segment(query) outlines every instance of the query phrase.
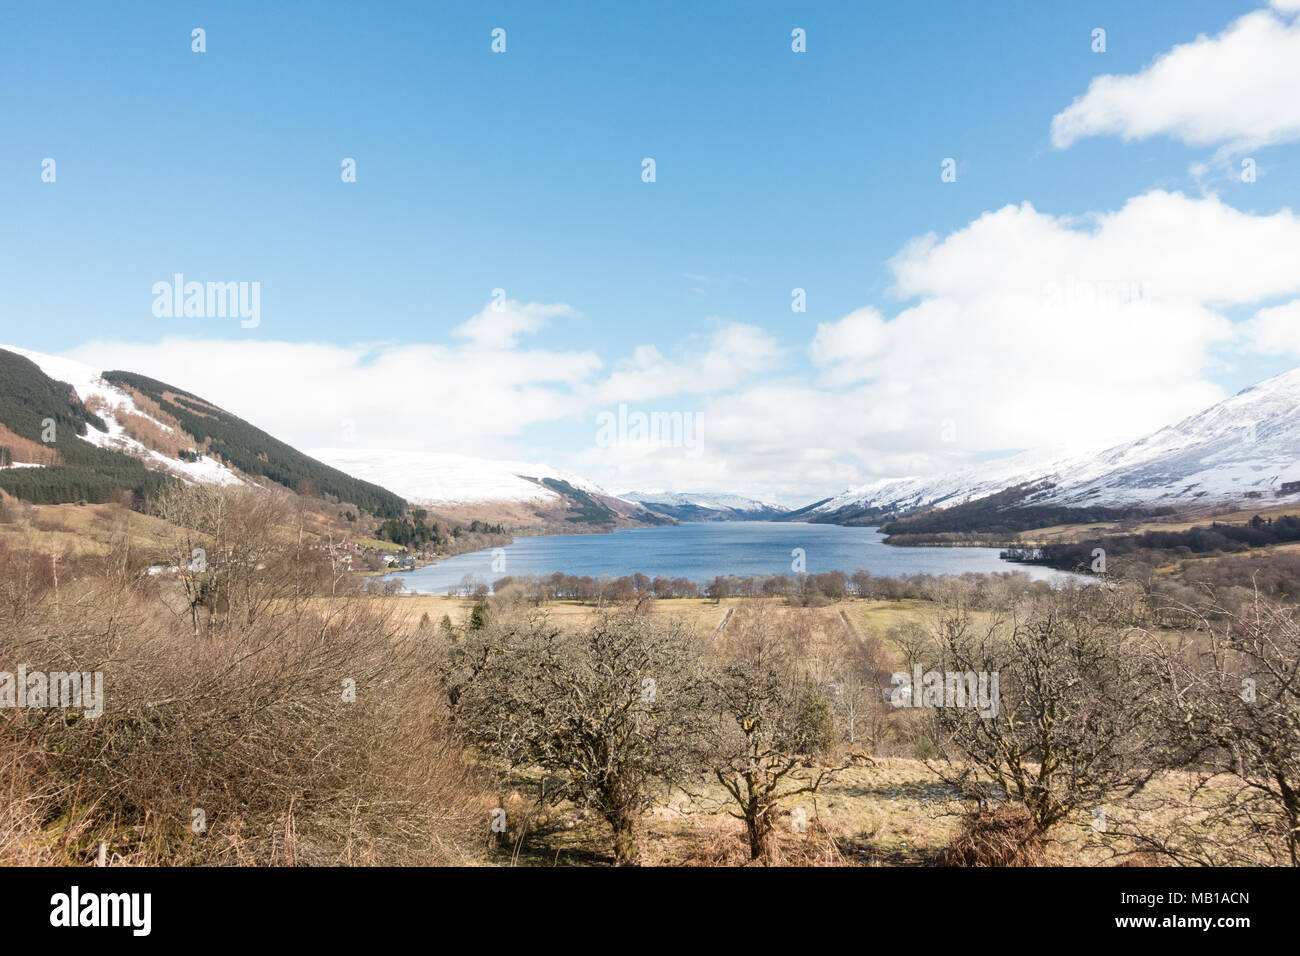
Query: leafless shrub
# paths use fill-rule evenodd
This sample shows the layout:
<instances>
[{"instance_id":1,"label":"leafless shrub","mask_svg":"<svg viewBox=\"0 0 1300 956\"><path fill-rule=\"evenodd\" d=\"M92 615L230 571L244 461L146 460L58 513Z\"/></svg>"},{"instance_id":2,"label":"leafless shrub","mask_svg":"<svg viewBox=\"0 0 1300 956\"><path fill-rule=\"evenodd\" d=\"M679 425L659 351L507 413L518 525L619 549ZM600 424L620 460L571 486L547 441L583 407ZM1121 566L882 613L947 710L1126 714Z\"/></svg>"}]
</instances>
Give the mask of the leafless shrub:
<instances>
[{"instance_id":1,"label":"leafless shrub","mask_svg":"<svg viewBox=\"0 0 1300 956\"><path fill-rule=\"evenodd\" d=\"M266 575L299 580L292 552L235 573L230 610L213 615L197 638L186 615L178 618L158 598L167 588L139 575L124 550L103 560L101 570L54 588L11 552L0 554L0 582L22 575L34 586L24 594L0 586L0 670L103 672L103 715L59 708L6 708L0 712L0 785L9 803L0 819L0 862L89 862L103 843L110 863L339 864L453 862L472 855L490 807L476 772L449 728L434 659L435 647L398 627L387 610L362 597L313 596L260 579Z\"/></svg>"},{"instance_id":2,"label":"leafless shrub","mask_svg":"<svg viewBox=\"0 0 1300 956\"><path fill-rule=\"evenodd\" d=\"M930 766L947 784L978 800L993 793L1024 805L1042 835L1077 810L1100 806L1113 797L1138 793L1156 773L1170 765L1169 740L1160 732L1155 671L1138 651L1139 636L1127 623L1131 618L1127 595L1098 588L1068 589L980 616L961 605L945 605L933 629L913 633L908 656L942 673L999 675L999 699L994 714L945 702L923 708L938 757Z\"/></svg>"},{"instance_id":3,"label":"leafless shrub","mask_svg":"<svg viewBox=\"0 0 1300 956\"><path fill-rule=\"evenodd\" d=\"M1153 641L1148 644L1161 678L1160 689L1168 718L1161 729L1182 749L1184 761L1197 775L1192 812L1165 834L1138 827L1133 835L1143 847L1179 862L1206 864L1261 863L1300 865L1300 610L1257 594L1237 612L1211 605L1196 612L1198 627L1183 634L1178 642ZM1240 840L1241 833L1253 834L1253 840Z\"/></svg>"},{"instance_id":4,"label":"leafless shrub","mask_svg":"<svg viewBox=\"0 0 1300 956\"><path fill-rule=\"evenodd\" d=\"M1029 810L1022 805L1003 805L977 808L962 816L960 832L940 854L936 861L940 866L988 867L1045 866L1050 862L1043 836Z\"/></svg>"}]
</instances>

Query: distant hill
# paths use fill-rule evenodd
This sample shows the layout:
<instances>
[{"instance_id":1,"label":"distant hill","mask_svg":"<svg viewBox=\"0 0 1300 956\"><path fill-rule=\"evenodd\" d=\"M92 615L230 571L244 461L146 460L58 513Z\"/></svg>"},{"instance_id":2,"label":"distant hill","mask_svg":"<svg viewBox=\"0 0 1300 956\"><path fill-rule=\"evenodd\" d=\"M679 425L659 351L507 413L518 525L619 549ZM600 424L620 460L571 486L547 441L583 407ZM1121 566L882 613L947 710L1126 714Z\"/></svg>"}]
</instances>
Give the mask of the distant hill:
<instances>
[{"instance_id":1,"label":"distant hill","mask_svg":"<svg viewBox=\"0 0 1300 956\"><path fill-rule=\"evenodd\" d=\"M1203 411L1135 441L1092 452L1063 455L1032 453L985 465L956 469L938 476L885 480L855 488L802 510L803 520L848 524L879 524L891 517L913 515L890 525L897 532L997 530L1047 526L1056 523L1118 520L1127 517L1300 498L1300 369L1294 369L1251 387Z\"/></svg>"},{"instance_id":2,"label":"distant hill","mask_svg":"<svg viewBox=\"0 0 1300 956\"><path fill-rule=\"evenodd\" d=\"M721 493L680 493L637 491L621 491L618 496L626 500L636 502L653 511L683 521L718 521L771 520L785 517L789 510L779 505L731 494Z\"/></svg>"},{"instance_id":3,"label":"distant hill","mask_svg":"<svg viewBox=\"0 0 1300 956\"><path fill-rule=\"evenodd\" d=\"M408 506L401 496L315 460L234 415L190 393L142 375L120 371L101 372L82 363L11 347L0 348L0 489L32 503L103 502L127 492L146 498L169 480L228 483L261 478L302 493L333 496L379 517L399 517ZM54 421L54 441L46 441L48 421Z\"/></svg>"},{"instance_id":4,"label":"distant hill","mask_svg":"<svg viewBox=\"0 0 1300 956\"><path fill-rule=\"evenodd\" d=\"M414 450L324 448L311 451L313 455L342 469L395 489L413 503L435 508L440 514L467 515L494 515L510 524L588 525L603 528L672 523L672 519L608 491L577 475L535 462L486 459L452 453Z\"/></svg>"}]
</instances>

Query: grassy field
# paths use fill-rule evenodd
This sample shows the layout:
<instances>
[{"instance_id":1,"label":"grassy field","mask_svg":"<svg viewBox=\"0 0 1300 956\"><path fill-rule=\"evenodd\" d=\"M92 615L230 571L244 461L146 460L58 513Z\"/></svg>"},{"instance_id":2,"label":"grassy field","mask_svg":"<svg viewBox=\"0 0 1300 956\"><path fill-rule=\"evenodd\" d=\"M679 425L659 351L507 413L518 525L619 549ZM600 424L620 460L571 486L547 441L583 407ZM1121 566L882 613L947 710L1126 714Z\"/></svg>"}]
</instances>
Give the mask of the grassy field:
<instances>
[{"instance_id":1,"label":"grassy field","mask_svg":"<svg viewBox=\"0 0 1300 956\"><path fill-rule=\"evenodd\" d=\"M961 815L972 807L954 796L923 760L900 758L879 758L843 772L814 795L804 795L789 806L801 810L806 824L800 832L788 811L777 828L779 859L784 863L851 866L931 866L957 833ZM600 865L612 862L608 828L601 819L570 804L541 808L535 799L536 775L520 775L504 798L511 841L494 852L491 861L499 865L546 866ZM646 814L639 840L642 861L649 865L750 865L742 824L728 814L721 788L704 780L691 796L678 792ZM1202 799L1190 797L1190 782L1176 774L1154 780L1145 794L1125 804L1104 807L1106 823L1100 829L1093 813L1079 813L1055 828L1046 851L1052 865L1106 865L1147 863L1121 833L1126 822L1140 817L1145 824L1172 827L1196 815Z\"/></svg>"},{"instance_id":2,"label":"grassy field","mask_svg":"<svg viewBox=\"0 0 1300 956\"><path fill-rule=\"evenodd\" d=\"M454 625L464 624L475 604L474 599L441 595L411 595L387 597L381 600L391 602L405 620L415 623L426 613L432 621L440 621L444 615L449 616ZM655 613L666 614L683 619L695 628L712 630L722 621L728 609L739 602L735 600L725 600L719 605L705 599L667 599L655 601ZM567 601L552 601L544 605L545 612L560 622L579 624L592 620L601 612L596 605Z\"/></svg>"},{"instance_id":3,"label":"grassy field","mask_svg":"<svg viewBox=\"0 0 1300 956\"><path fill-rule=\"evenodd\" d=\"M126 536L134 548L149 549L164 549L172 539L173 528L166 521L110 504L62 504L42 506L36 510L36 517L30 526L18 523L0 524L0 539L14 547L61 554L83 555L108 553L114 541Z\"/></svg>"},{"instance_id":4,"label":"grassy field","mask_svg":"<svg viewBox=\"0 0 1300 956\"><path fill-rule=\"evenodd\" d=\"M808 826L799 833L789 817L777 831L781 854L786 861L844 865L925 864L950 841L960 807L919 760L890 759L877 761L874 766L852 767L816 795L806 796L791 806L802 810ZM749 862L742 824L728 814L721 787L704 781L691 797L679 792L646 814L640 839L642 861L650 865L735 865ZM522 775L505 799L511 836L523 841L499 850L495 862L545 866L605 864L610 862L608 829L601 820L568 804L540 809L531 797L536 778Z\"/></svg>"},{"instance_id":5,"label":"grassy field","mask_svg":"<svg viewBox=\"0 0 1300 956\"><path fill-rule=\"evenodd\" d=\"M364 538L358 538L355 543L360 546L393 552L396 552L404 550L402 546L395 543L378 539Z\"/></svg>"},{"instance_id":6,"label":"grassy field","mask_svg":"<svg viewBox=\"0 0 1300 956\"><path fill-rule=\"evenodd\" d=\"M134 551L144 553L169 551L186 532L160 518L132 510L117 504L69 504L31 506L30 513L21 519L0 523L0 540L13 547L49 553L80 555L106 555L114 545L127 540ZM289 538L300 538L304 543L313 544L322 541L322 534L315 530L319 524L302 527L285 525L277 529ZM385 542L367 542L375 546L397 548Z\"/></svg>"},{"instance_id":7,"label":"grassy field","mask_svg":"<svg viewBox=\"0 0 1300 956\"><path fill-rule=\"evenodd\" d=\"M921 600L879 601L851 599L833 603L823 608L781 608L781 613L812 613L824 629L838 636L848 637L839 614L844 613L861 636L873 631L883 637L893 628L903 624L924 622L933 616L933 604ZM652 613L681 620L702 636L711 635L724 620L728 612L744 602L744 598L728 598L716 603L711 599L676 598L654 600ZM405 622L416 624L426 613L435 624L446 615L457 627L466 621L474 605L474 599L441 595L413 595L376 598L391 604ZM561 623L580 625L595 618L602 611L598 606L570 601L553 601L545 604L542 610Z\"/></svg>"}]
</instances>

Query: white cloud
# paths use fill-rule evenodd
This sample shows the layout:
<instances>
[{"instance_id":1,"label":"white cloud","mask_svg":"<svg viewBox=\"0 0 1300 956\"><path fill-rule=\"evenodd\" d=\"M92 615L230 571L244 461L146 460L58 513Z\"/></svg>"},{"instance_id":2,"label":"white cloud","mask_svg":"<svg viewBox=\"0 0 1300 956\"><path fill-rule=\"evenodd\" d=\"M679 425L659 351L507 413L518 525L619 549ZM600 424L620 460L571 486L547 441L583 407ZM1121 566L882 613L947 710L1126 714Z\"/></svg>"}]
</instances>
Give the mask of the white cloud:
<instances>
[{"instance_id":1,"label":"white cloud","mask_svg":"<svg viewBox=\"0 0 1300 956\"><path fill-rule=\"evenodd\" d=\"M489 304L482 310L454 330L457 336L468 339L477 347L489 349L512 349L521 335L534 333L542 328L552 317L575 317L578 313L566 304L519 303L514 300L503 299Z\"/></svg>"},{"instance_id":2,"label":"white cloud","mask_svg":"<svg viewBox=\"0 0 1300 956\"><path fill-rule=\"evenodd\" d=\"M1086 445L1134 438L1212 403L1223 394L1205 378L1217 347L1233 339L1232 325L1217 309L1300 292L1300 273L1293 264L1300 245L1300 219L1287 210L1266 217L1243 214L1215 198L1191 199L1176 193L1152 192L1132 199L1119 211L1073 220L1040 213L1028 203L991 212L941 240L931 235L909 243L892 262L899 295L918 301L884 323L857 311L832 326L821 326L809 354L824 369L826 385L863 384L845 398L837 422L851 419L854 405L864 413L888 406L896 411L895 430L914 435L910 445L918 454L1042 447L1064 439Z\"/></svg>"},{"instance_id":3,"label":"white cloud","mask_svg":"<svg viewBox=\"0 0 1300 956\"><path fill-rule=\"evenodd\" d=\"M1250 320L1243 325L1242 336L1246 347L1252 351L1275 355L1300 356L1300 299L1282 305L1261 310ZM1300 7L1300 0L1295 1Z\"/></svg>"},{"instance_id":4,"label":"white cloud","mask_svg":"<svg viewBox=\"0 0 1300 956\"><path fill-rule=\"evenodd\" d=\"M863 438L882 422L882 416L860 417L839 395L787 376L779 378L760 377L739 390L702 399L699 406L704 424L700 441L693 447L654 447L646 443L627 442L611 447L590 446L575 457L573 468L608 487L658 488L676 491L726 491L796 506L807 504L817 495L837 491L861 480L861 466L843 453L890 442L890 438L875 432L867 442Z\"/></svg>"},{"instance_id":5,"label":"white cloud","mask_svg":"<svg viewBox=\"0 0 1300 956\"><path fill-rule=\"evenodd\" d=\"M681 342L667 357L654 345L643 345L608 369L593 351L556 351L520 346L516 340L549 316L576 314L567 306L511 303L502 313L486 309L461 326L468 341L460 345L362 343L343 345L238 339L167 338L153 344L92 340L68 354L99 369L119 368L139 372L212 401L299 448L339 447L423 450L498 458L537 454L536 428L554 425L569 429L575 447L592 440L595 414L625 403L644 411L661 409L666 402L697 415L702 409L701 395L738 388L774 365L782 352L773 337L756 327L738 323L720 324L705 340ZM643 458L655 449L628 446L621 452Z\"/></svg>"},{"instance_id":6,"label":"white cloud","mask_svg":"<svg viewBox=\"0 0 1300 956\"><path fill-rule=\"evenodd\" d=\"M780 346L769 333L755 326L741 323L729 323L717 328L702 348L695 342L682 343L672 356L664 356L654 344L638 347L630 358L617 362L608 377L589 390L588 398L593 405L603 405L622 402L642 402L684 393L707 394L735 388L775 365L781 354Z\"/></svg>"},{"instance_id":7,"label":"white cloud","mask_svg":"<svg viewBox=\"0 0 1300 956\"><path fill-rule=\"evenodd\" d=\"M857 310L836 322L818 324L816 335L810 347L810 356L815 363L845 369L853 363L865 361L877 356L887 345L889 333L884 317L876 308L866 307Z\"/></svg>"},{"instance_id":8,"label":"white cloud","mask_svg":"<svg viewBox=\"0 0 1300 956\"><path fill-rule=\"evenodd\" d=\"M300 449L354 443L358 446L456 451L468 454L500 454L505 440L520 435L533 426L577 414L582 408L575 391L597 375L603 364L595 352L504 348L487 346L489 340L479 336L463 346L371 343L344 345L239 339L168 338L147 344L92 340L69 354L98 368L133 370L207 398Z\"/></svg>"},{"instance_id":9,"label":"white cloud","mask_svg":"<svg viewBox=\"0 0 1300 956\"><path fill-rule=\"evenodd\" d=\"M1266 9L1242 16L1216 37L1199 36L1196 40L1171 48L1138 74L1095 76L1087 91L1052 119L1051 136L1053 145L1063 150L1084 137L1114 134L1130 141L1164 134L1196 146L1223 144L1223 152L1234 153L1300 138L1300 19L1293 22ZM1273 8L1286 15L1300 10L1300 0L1274 0Z\"/></svg>"}]
</instances>

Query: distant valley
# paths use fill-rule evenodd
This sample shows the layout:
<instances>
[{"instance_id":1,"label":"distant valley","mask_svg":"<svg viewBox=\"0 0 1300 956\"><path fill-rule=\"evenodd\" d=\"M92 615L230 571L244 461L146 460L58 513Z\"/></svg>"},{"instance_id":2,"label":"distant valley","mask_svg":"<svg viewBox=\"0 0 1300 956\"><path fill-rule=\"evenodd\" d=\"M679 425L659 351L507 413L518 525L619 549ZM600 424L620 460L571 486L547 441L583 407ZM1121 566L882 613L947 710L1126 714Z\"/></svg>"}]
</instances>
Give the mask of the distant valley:
<instances>
[{"instance_id":1,"label":"distant valley","mask_svg":"<svg viewBox=\"0 0 1300 956\"><path fill-rule=\"evenodd\" d=\"M100 371L81 363L16 348L0 349L0 490L36 503L146 496L166 479L203 483L268 483L323 498L382 524L420 507L453 522L477 522L533 533L593 531L689 522L769 520L880 526L898 543L941 543L945 536L978 534L1010 537L1018 532L1061 524L1135 520L1173 514L1209 516L1225 510L1293 503L1300 495L1300 369L1279 375L1141 439L1093 452L1035 452L933 475L876 481L796 509L732 493L628 489L612 492L582 476L543 463L479 458L451 452L324 447L304 453L186 390L127 371Z\"/></svg>"}]
</instances>

